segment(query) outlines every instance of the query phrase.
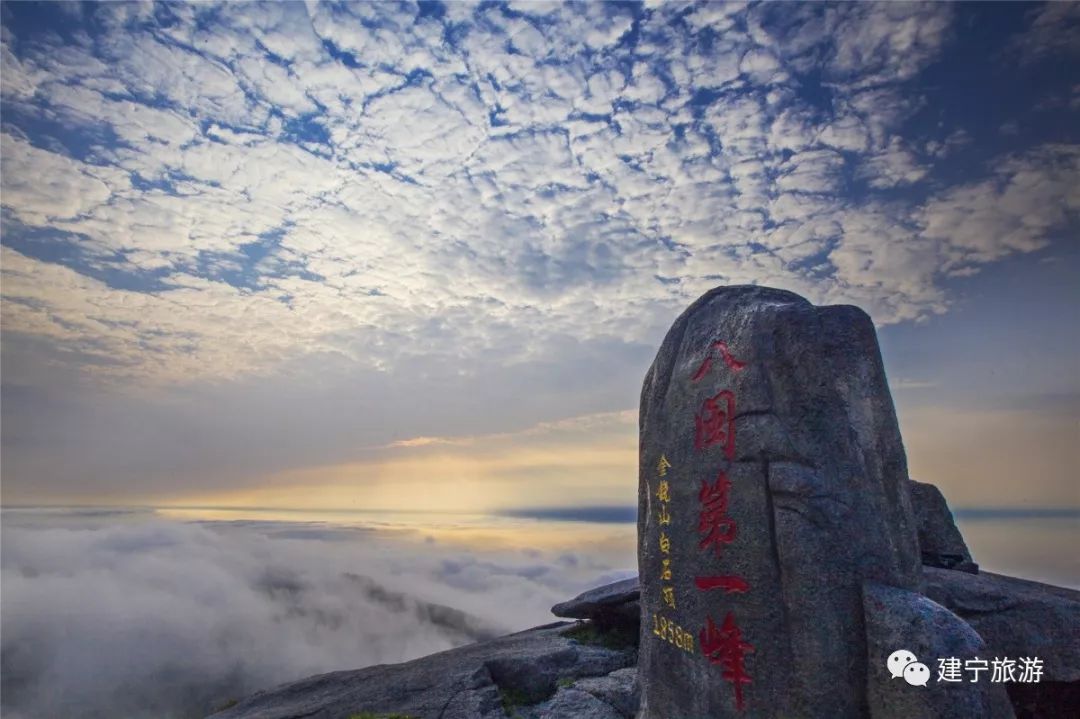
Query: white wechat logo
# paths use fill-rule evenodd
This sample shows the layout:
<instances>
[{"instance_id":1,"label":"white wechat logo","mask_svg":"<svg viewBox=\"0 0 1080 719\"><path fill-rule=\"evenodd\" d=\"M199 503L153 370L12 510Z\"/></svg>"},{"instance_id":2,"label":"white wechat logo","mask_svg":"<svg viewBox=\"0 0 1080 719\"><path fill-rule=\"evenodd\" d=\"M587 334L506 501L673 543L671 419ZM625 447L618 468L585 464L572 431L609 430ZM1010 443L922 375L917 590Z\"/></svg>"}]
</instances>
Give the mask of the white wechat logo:
<instances>
[{"instance_id":1,"label":"white wechat logo","mask_svg":"<svg viewBox=\"0 0 1080 719\"><path fill-rule=\"evenodd\" d=\"M902 649L893 652L888 658L886 664L892 678L902 678L913 686L926 686L929 680L930 672L926 665L918 662L917 658L911 651Z\"/></svg>"},{"instance_id":2,"label":"white wechat logo","mask_svg":"<svg viewBox=\"0 0 1080 719\"><path fill-rule=\"evenodd\" d=\"M903 677L911 686L926 686L929 680L930 672L929 668L924 664L917 662L912 662L905 667L903 671Z\"/></svg>"}]
</instances>

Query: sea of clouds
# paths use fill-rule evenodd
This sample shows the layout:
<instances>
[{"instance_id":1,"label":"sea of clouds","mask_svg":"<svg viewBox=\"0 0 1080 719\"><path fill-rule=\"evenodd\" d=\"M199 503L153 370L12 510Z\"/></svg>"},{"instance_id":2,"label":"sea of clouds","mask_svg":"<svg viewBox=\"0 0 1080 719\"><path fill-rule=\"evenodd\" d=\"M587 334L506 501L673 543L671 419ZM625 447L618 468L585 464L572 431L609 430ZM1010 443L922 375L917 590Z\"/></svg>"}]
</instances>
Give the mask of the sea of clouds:
<instances>
[{"instance_id":1,"label":"sea of clouds","mask_svg":"<svg viewBox=\"0 0 1080 719\"><path fill-rule=\"evenodd\" d=\"M553 621L550 606L594 585L633 574L631 548L608 557L548 549L543 551L507 545L486 549L438 539L424 532L384 526L343 526L317 522L247 521L181 521L146 510L4 511L2 542L2 711L10 719L49 717L196 717L250 692L317 673L407 660L484 638Z\"/></svg>"}]
</instances>

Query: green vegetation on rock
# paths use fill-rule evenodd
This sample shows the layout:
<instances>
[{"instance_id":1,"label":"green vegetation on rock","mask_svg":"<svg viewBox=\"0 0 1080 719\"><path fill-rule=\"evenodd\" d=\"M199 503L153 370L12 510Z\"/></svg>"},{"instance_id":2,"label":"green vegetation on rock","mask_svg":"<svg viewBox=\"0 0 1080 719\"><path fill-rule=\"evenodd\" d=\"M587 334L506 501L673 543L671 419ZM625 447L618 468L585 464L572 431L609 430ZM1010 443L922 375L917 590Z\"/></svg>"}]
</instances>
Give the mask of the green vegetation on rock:
<instances>
[{"instance_id":1,"label":"green vegetation on rock","mask_svg":"<svg viewBox=\"0 0 1080 719\"><path fill-rule=\"evenodd\" d=\"M500 687L499 691L502 707L507 716L512 717L516 716L516 708L526 706L532 703L528 695L522 690L510 687Z\"/></svg>"},{"instance_id":2,"label":"green vegetation on rock","mask_svg":"<svg viewBox=\"0 0 1080 719\"><path fill-rule=\"evenodd\" d=\"M638 638L637 628L622 626L602 629L593 622L580 622L563 632L562 636L574 640L581 644L601 646L605 648L615 650L631 648L637 644Z\"/></svg>"}]
</instances>

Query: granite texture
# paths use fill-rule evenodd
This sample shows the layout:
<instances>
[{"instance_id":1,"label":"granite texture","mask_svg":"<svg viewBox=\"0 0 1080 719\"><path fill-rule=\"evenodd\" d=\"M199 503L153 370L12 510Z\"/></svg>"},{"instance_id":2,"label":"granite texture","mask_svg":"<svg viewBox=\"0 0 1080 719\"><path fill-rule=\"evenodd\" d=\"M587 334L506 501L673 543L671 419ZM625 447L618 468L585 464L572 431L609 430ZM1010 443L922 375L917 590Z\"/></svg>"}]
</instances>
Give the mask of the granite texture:
<instances>
[{"instance_id":1,"label":"granite texture","mask_svg":"<svg viewBox=\"0 0 1080 719\"><path fill-rule=\"evenodd\" d=\"M866 643L862 615L862 586L865 580L917 591L921 583L919 554L909 495L906 459L871 319L851 306L817 307L791 292L753 286L719 287L703 296L675 321L644 380L640 409L638 550L643 622L638 672L642 695L641 719L684 717L866 716ZM737 683L736 652L724 652L723 646L743 648L742 664L750 683ZM709 659L702 650L709 621L715 629ZM729 588L699 589L699 581L717 577ZM661 534L671 542L665 553Z\"/></svg>"}]
</instances>

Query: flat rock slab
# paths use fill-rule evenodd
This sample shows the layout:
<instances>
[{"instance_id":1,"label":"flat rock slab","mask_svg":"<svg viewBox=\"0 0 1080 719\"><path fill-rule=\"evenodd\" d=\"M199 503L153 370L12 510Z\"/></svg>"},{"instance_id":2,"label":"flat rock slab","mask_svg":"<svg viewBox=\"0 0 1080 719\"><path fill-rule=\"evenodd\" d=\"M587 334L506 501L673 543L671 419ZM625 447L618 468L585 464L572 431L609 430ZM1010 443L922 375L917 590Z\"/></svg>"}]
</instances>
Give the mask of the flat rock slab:
<instances>
[{"instance_id":1,"label":"flat rock slab","mask_svg":"<svg viewBox=\"0 0 1080 719\"><path fill-rule=\"evenodd\" d=\"M557 604L552 607L552 613L557 617L580 619L592 619L602 623L638 622L640 618L640 607L638 603L640 588L638 577L633 577L587 591L568 601Z\"/></svg>"},{"instance_id":2,"label":"flat rock slab","mask_svg":"<svg viewBox=\"0 0 1080 719\"><path fill-rule=\"evenodd\" d=\"M215 715L212 719L346 719L359 713L400 714L419 719L506 719L506 707L524 710L555 698L562 686L587 677L603 677L634 664L636 652L632 649L613 649L578 642L562 635L574 625L559 623L435 654L405 663L328 673L258 693ZM614 707L584 691L585 697L562 697L558 706L582 707L592 699L593 713L579 715L610 719L601 712L605 707L616 713ZM577 714L545 714L556 719L570 719Z\"/></svg>"},{"instance_id":3,"label":"flat rock slab","mask_svg":"<svg viewBox=\"0 0 1080 719\"><path fill-rule=\"evenodd\" d=\"M804 716L865 717L867 672L861 589L864 579L913 590L920 584L918 547L910 503L906 459L871 319L851 306L818 307L788 291L745 286L716 288L697 301L674 323L644 381L640 408L638 557L643 611L638 674L642 689L641 719Z\"/></svg>"}]
</instances>

